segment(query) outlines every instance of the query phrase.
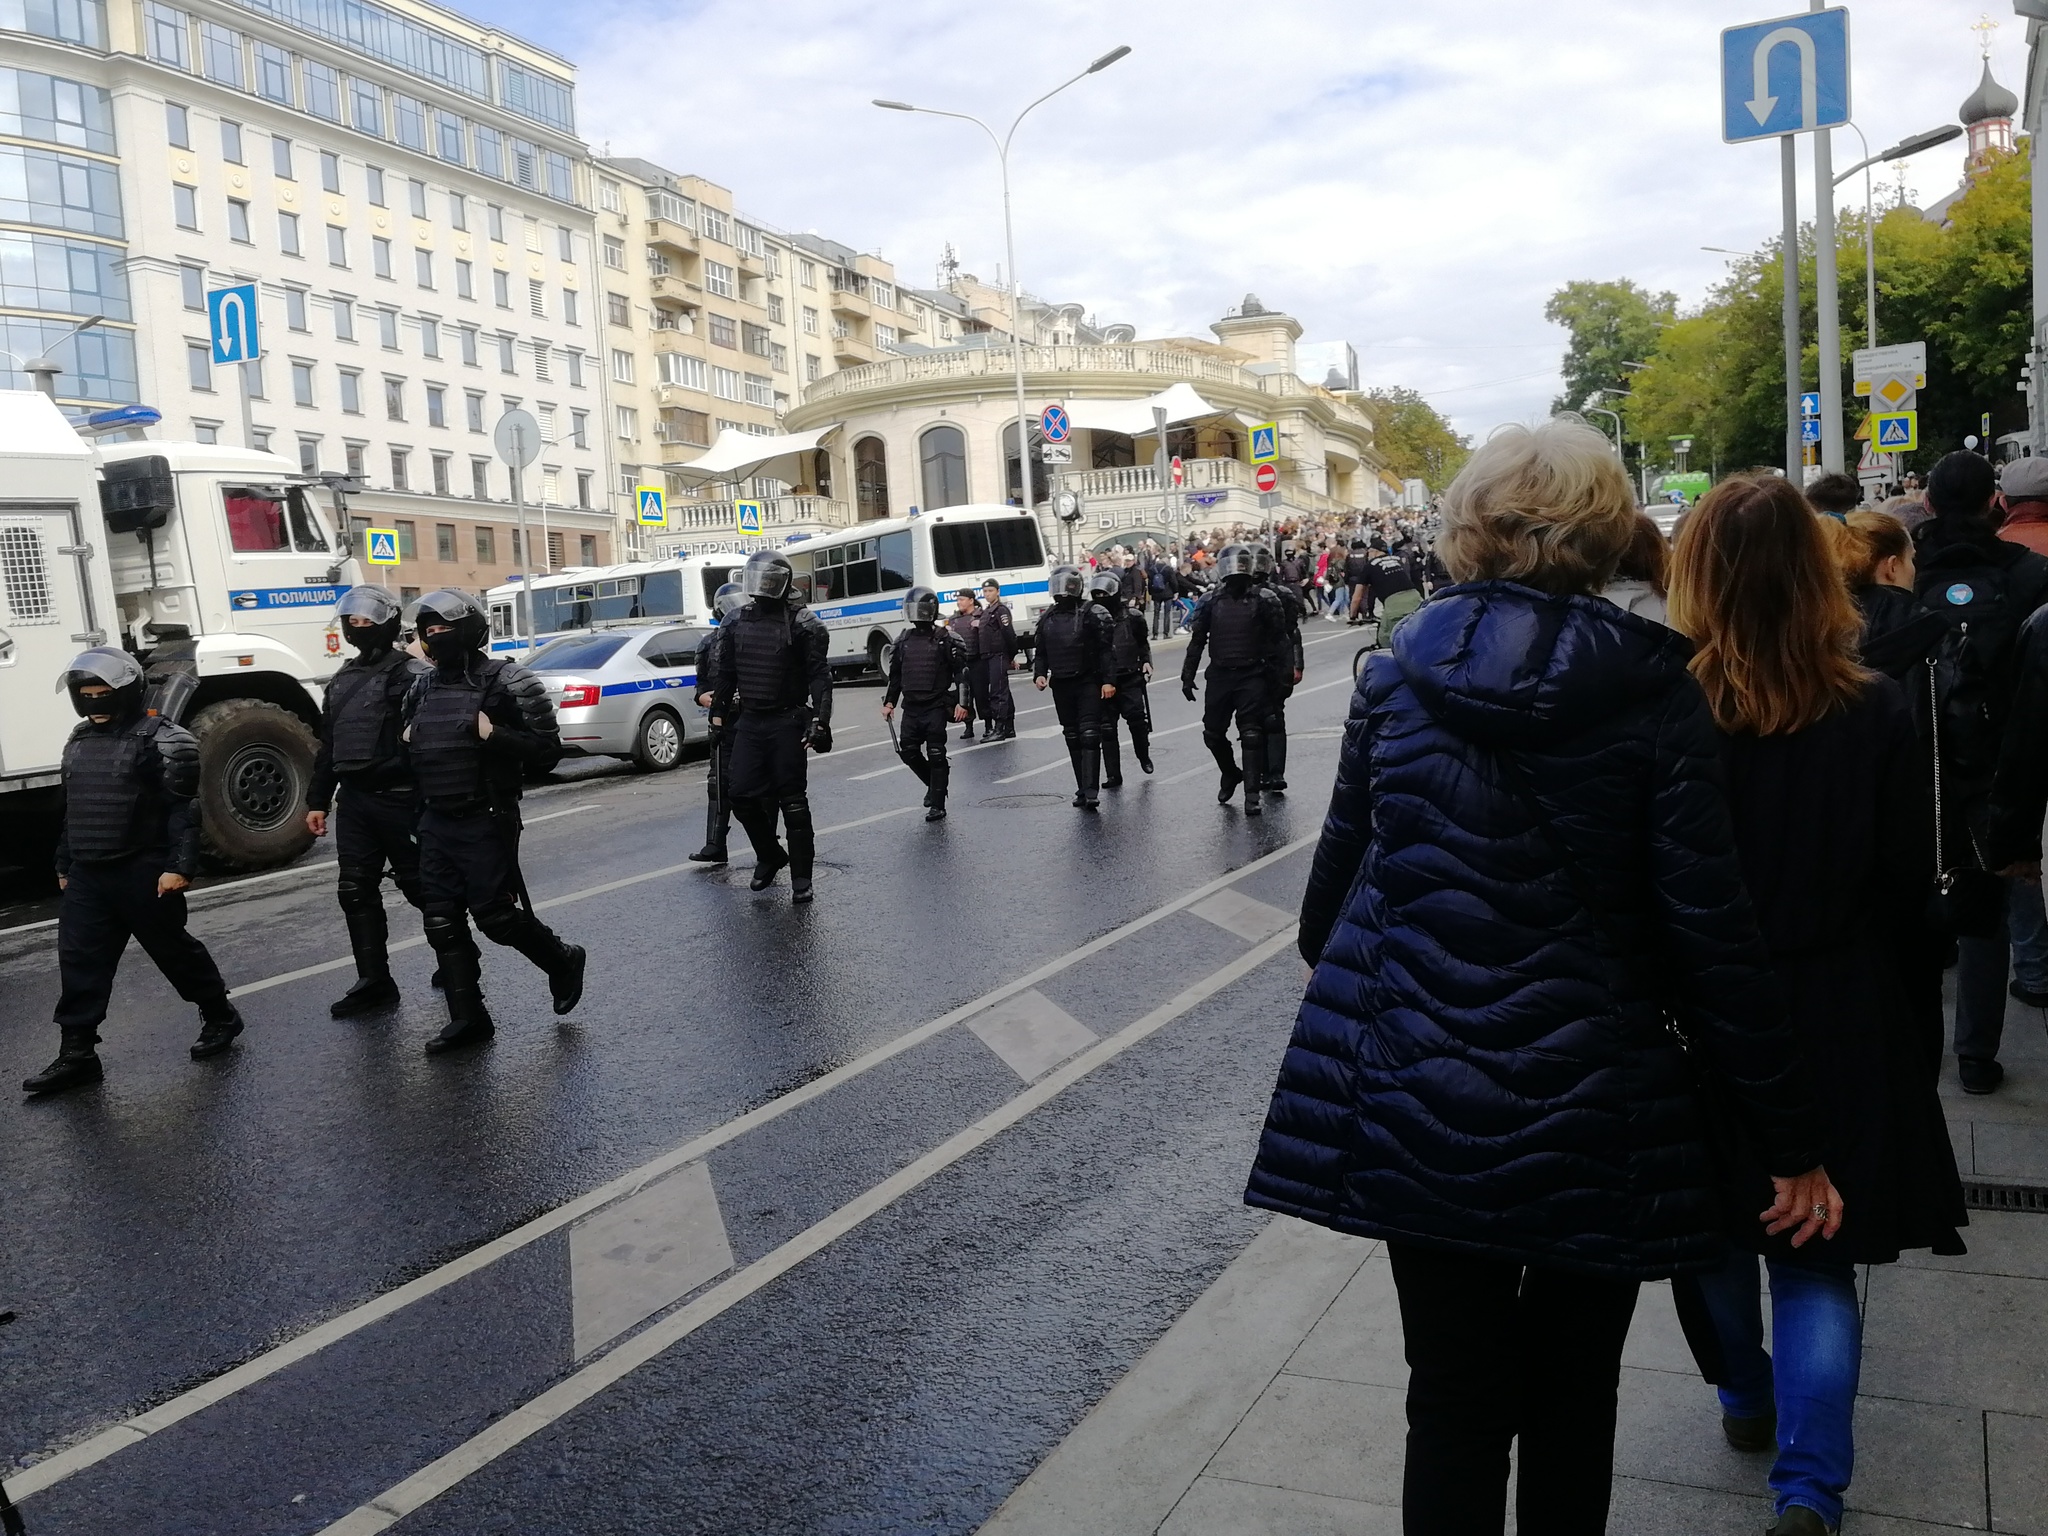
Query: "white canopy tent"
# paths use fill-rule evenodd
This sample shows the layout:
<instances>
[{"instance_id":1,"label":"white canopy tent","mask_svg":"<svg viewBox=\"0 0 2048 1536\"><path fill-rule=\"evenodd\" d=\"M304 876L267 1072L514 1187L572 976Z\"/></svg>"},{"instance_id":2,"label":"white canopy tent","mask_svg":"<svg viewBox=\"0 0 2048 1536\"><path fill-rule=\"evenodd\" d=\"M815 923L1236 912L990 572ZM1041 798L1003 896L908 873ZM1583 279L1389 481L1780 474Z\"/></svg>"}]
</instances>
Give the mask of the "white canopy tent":
<instances>
[{"instance_id":1,"label":"white canopy tent","mask_svg":"<svg viewBox=\"0 0 2048 1536\"><path fill-rule=\"evenodd\" d=\"M1075 400L1065 403L1071 423L1077 429L1113 432L1133 437L1153 435L1156 431L1154 409L1164 409L1167 426L1205 418L1233 415L1232 411L1206 403L1191 384L1180 382L1153 396L1129 401Z\"/></svg>"},{"instance_id":2,"label":"white canopy tent","mask_svg":"<svg viewBox=\"0 0 2048 1536\"><path fill-rule=\"evenodd\" d=\"M843 424L835 423L809 432L760 436L728 428L721 431L708 451L696 460L669 471L687 485L737 481L763 476L801 485L810 479L810 454Z\"/></svg>"}]
</instances>

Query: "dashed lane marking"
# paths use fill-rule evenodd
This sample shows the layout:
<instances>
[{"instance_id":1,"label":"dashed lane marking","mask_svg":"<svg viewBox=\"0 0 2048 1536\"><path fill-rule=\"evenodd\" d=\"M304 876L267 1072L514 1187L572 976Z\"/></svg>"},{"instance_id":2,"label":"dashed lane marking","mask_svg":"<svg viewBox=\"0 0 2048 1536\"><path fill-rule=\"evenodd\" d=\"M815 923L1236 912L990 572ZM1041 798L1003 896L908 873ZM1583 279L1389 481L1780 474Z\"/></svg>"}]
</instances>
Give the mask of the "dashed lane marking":
<instances>
[{"instance_id":1,"label":"dashed lane marking","mask_svg":"<svg viewBox=\"0 0 2048 1536\"><path fill-rule=\"evenodd\" d=\"M1319 833L1307 835L1206 883L1044 963L964 1005L880 1045L860 1057L746 1113L493 1240L149 1410L114 1425L14 1475L4 1486L14 1500L23 1500L290 1367L568 1225L651 1186L657 1180L753 1130L827 1094L947 1030L1021 994L1224 889L1313 845ZM825 831L837 831L910 813L918 807L904 807ZM606 890L698 866L685 864L593 890ZM723 1284L754 1274L763 1260ZM1047 1082L1063 1082L1072 1064Z\"/></svg>"},{"instance_id":2,"label":"dashed lane marking","mask_svg":"<svg viewBox=\"0 0 2048 1536\"><path fill-rule=\"evenodd\" d=\"M502 1418L487 1429L321 1531L318 1536L375 1536L429 1503L612 1386L951 1167L1095 1071L1282 952L1292 940L1282 933L1198 982L1132 1024L1102 1040L1013 1099L774 1250L728 1277L694 1300Z\"/></svg>"},{"instance_id":3,"label":"dashed lane marking","mask_svg":"<svg viewBox=\"0 0 2048 1536\"><path fill-rule=\"evenodd\" d=\"M967 1028L1028 1085L1094 1042L1100 1037L1035 988L1015 997L968 1022Z\"/></svg>"}]
</instances>

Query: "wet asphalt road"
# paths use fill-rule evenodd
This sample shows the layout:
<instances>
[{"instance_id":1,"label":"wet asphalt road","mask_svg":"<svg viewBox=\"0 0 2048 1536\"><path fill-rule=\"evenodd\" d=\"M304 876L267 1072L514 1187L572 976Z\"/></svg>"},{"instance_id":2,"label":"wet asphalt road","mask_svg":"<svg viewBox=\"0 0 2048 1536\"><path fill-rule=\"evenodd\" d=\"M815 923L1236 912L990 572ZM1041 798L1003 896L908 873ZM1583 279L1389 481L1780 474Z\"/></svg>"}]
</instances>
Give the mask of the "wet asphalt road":
<instances>
[{"instance_id":1,"label":"wet asphalt road","mask_svg":"<svg viewBox=\"0 0 2048 1536\"><path fill-rule=\"evenodd\" d=\"M235 1053L202 1065L185 1058L194 1015L131 948L104 1031L107 1083L48 1103L2 1102L7 1197L1 1212L0 1459L34 1532L613 1532L971 1532L1257 1231L1237 1199L1301 982L1288 928L1331 783L1355 640L1336 626L1312 625L1309 675L1291 707L1293 791L1256 821L1214 803L1215 775L1165 650L1154 694L1157 774L1105 795L1101 817L1078 814L1048 700L1021 688L1018 742L954 754L953 817L927 827L908 771L893 771L873 686L841 689L834 752L811 765L821 864L814 907L748 892L743 836L726 873L684 865L702 835L702 767L650 778L588 765L529 797L525 873L546 918L592 953L587 996L568 1021L552 1017L538 973L486 944L496 1042L455 1060L420 1052L442 1016L421 945L394 954L404 1008L368 1022L326 1017L353 973L325 869L220 885L194 901L193 929L212 946L251 1026ZM32 926L0 931L0 1069L16 1080L52 1053L53 932ZM397 906L394 940L419 932Z\"/></svg>"}]
</instances>

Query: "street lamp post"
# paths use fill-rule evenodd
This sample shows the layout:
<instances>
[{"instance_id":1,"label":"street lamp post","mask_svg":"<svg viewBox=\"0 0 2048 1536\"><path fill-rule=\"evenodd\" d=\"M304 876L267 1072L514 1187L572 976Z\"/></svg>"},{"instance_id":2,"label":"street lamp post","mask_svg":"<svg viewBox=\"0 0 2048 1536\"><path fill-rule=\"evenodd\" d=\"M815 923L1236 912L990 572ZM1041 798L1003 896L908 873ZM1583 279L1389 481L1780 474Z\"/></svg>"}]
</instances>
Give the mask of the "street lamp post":
<instances>
[{"instance_id":1,"label":"street lamp post","mask_svg":"<svg viewBox=\"0 0 2048 1536\"><path fill-rule=\"evenodd\" d=\"M22 371L30 377L35 387L54 403L57 399L56 381L61 372L61 366L53 357L56 348L103 321L104 315L93 315L72 328L48 347L43 356L21 361Z\"/></svg>"},{"instance_id":2,"label":"street lamp post","mask_svg":"<svg viewBox=\"0 0 2048 1536\"><path fill-rule=\"evenodd\" d=\"M1878 348L1877 300L1878 296L1874 249L1874 191L1870 171L1876 164L1903 159L1962 136L1965 130L1958 124L1947 125L1910 136L1899 143L1875 155L1869 152L1868 143L1859 127L1852 123L1865 152L1865 159L1834 178L1837 186L1859 173L1864 174L1866 185L1866 324L1869 348Z\"/></svg>"},{"instance_id":3,"label":"street lamp post","mask_svg":"<svg viewBox=\"0 0 2048 1536\"><path fill-rule=\"evenodd\" d=\"M872 104L884 109L953 118L972 123L988 135L998 155L1002 193L1006 254L1009 263L1012 300L1013 355L1016 399L1020 496L1026 509L1033 510L1028 431L1026 416L1022 291L1015 255L1008 155L1017 128L1034 109L1087 76L1103 70L1133 51L1125 44L1095 59L1081 72L1025 106L1000 139L988 124L969 114L918 107L901 101L877 99Z\"/></svg>"}]
</instances>

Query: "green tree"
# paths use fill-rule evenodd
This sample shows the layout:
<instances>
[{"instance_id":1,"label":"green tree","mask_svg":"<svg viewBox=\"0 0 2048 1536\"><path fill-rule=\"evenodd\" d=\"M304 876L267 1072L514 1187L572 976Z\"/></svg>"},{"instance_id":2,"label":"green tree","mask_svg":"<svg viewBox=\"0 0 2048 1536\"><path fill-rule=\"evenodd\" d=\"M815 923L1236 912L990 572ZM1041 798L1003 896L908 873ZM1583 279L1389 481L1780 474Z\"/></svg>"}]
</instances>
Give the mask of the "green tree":
<instances>
[{"instance_id":1,"label":"green tree","mask_svg":"<svg viewBox=\"0 0 2048 1536\"><path fill-rule=\"evenodd\" d=\"M1627 279L1609 282L1573 281L1552 295L1544 311L1546 319L1567 329L1570 339L1562 368L1566 391L1553 403L1554 412L1579 412L1586 407L1595 393L1627 391L1630 370L1622 365L1647 360L1658 345L1661 329L1676 317L1677 297L1670 293L1652 293Z\"/></svg>"},{"instance_id":2,"label":"green tree","mask_svg":"<svg viewBox=\"0 0 2048 1536\"><path fill-rule=\"evenodd\" d=\"M1455 433L1448 422L1416 391L1399 387L1372 390L1366 393L1367 410L1375 425L1374 444L1392 474L1401 479L1423 479L1432 494L1444 490L1463 466L1471 451L1470 438Z\"/></svg>"}]
</instances>

